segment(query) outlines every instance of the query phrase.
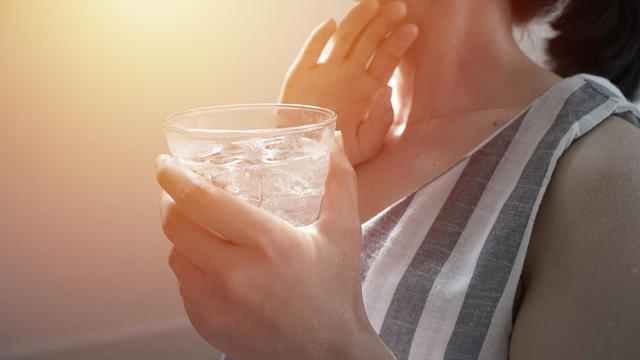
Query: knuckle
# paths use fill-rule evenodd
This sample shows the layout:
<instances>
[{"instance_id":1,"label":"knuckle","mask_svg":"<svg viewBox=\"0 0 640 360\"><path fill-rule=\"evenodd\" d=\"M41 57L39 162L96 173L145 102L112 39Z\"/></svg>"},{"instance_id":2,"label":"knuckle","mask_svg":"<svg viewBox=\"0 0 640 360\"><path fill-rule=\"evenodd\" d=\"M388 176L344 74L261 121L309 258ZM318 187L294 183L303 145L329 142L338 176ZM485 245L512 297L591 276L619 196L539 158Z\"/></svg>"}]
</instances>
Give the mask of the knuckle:
<instances>
[{"instance_id":1,"label":"knuckle","mask_svg":"<svg viewBox=\"0 0 640 360\"><path fill-rule=\"evenodd\" d=\"M164 183L165 185L166 174L166 170L163 168L165 167L160 167L160 168L156 170L156 174L155 174L157 182L162 186Z\"/></svg>"},{"instance_id":2,"label":"knuckle","mask_svg":"<svg viewBox=\"0 0 640 360\"><path fill-rule=\"evenodd\" d=\"M234 303L245 303L251 300L252 296L251 289L255 287L251 282L252 276L248 275L246 270L240 266L237 266L227 269L222 281L225 291Z\"/></svg>"},{"instance_id":3,"label":"knuckle","mask_svg":"<svg viewBox=\"0 0 640 360\"><path fill-rule=\"evenodd\" d=\"M177 221L177 209L174 203L166 207L161 220L161 224L163 231L168 238L173 239L177 233L178 222Z\"/></svg>"},{"instance_id":4,"label":"knuckle","mask_svg":"<svg viewBox=\"0 0 640 360\"><path fill-rule=\"evenodd\" d=\"M167 261L169 266L175 271L177 267L179 260L180 255L175 247L173 247L169 253Z\"/></svg>"},{"instance_id":5,"label":"knuckle","mask_svg":"<svg viewBox=\"0 0 640 360\"><path fill-rule=\"evenodd\" d=\"M336 35L336 41L340 43L343 43L348 42L355 38L356 34L353 30L347 30L345 29Z\"/></svg>"},{"instance_id":6,"label":"knuckle","mask_svg":"<svg viewBox=\"0 0 640 360\"><path fill-rule=\"evenodd\" d=\"M189 301L191 301L189 297L188 291L182 282L179 282L178 285L178 292L182 299Z\"/></svg>"},{"instance_id":7,"label":"knuckle","mask_svg":"<svg viewBox=\"0 0 640 360\"><path fill-rule=\"evenodd\" d=\"M234 303L251 311L263 312L265 306L272 291L270 288L273 285L273 281L270 281L272 285L268 285L266 281L262 283L257 281L254 281L250 283L244 283L242 286L238 285L234 286L230 292L231 298Z\"/></svg>"},{"instance_id":8,"label":"knuckle","mask_svg":"<svg viewBox=\"0 0 640 360\"><path fill-rule=\"evenodd\" d=\"M396 22L392 19L389 19L388 16L382 15L375 20L375 26L382 32L386 32L385 30L390 29L394 22Z\"/></svg>"},{"instance_id":9,"label":"knuckle","mask_svg":"<svg viewBox=\"0 0 640 360\"><path fill-rule=\"evenodd\" d=\"M168 183L170 178L169 169L167 166L160 166L156 172L156 178L159 184L161 185L166 184Z\"/></svg>"},{"instance_id":10,"label":"knuckle","mask_svg":"<svg viewBox=\"0 0 640 360\"><path fill-rule=\"evenodd\" d=\"M198 201L202 195L200 187L194 184L190 183L182 188L180 193L178 197L182 203L194 203Z\"/></svg>"},{"instance_id":11,"label":"knuckle","mask_svg":"<svg viewBox=\"0 0 640 360\"><path fill-rule=\"evenodd\" d=\"M357 183L357 175L355 170L349 161L346 157L345 157L341 159L340 163L345 181L351 185Z\"/></svg>"},{"instance_id":12,"label":"knuckle","mask_svg":"<svg viewBox=\"0 0 640 360\"><path fill-rule=\"evenodd\" d=\"M399 61L400 59L399 51L398 51L396 46L392 46L395 44L389 44L383 51L381 54L382 57L388 61L395 63Z\"/></svg>"},{"instance_id":13,"label":"knuckle","mask_svg":"<svg viewBox=\"0 0 640 360\"><path fill-rule=\"evenodd\" d=\"M363 40L372 44L377 45L380 41L380 37L377 32L369 31L368 31L363 34Z\"/></svg>"}]
</instances>

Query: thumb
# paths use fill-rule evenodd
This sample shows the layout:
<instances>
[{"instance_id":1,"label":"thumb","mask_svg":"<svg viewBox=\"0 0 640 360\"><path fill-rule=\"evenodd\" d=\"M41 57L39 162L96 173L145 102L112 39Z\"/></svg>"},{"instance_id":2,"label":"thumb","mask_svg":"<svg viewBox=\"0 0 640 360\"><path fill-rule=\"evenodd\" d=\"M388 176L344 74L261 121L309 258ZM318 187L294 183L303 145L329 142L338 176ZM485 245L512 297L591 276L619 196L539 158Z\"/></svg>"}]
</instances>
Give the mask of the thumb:
<instances>
[{"instance_id":1,"label":"thumb","mask_svg":"<svg viewBox=\"0 0 640 360\"><path fill-rule=\"evenodd\" d=\"M392 87L386 86L376 93L371 103L369 119L360 130L361 134L358 134L362 137L376 138L378 140L385 137L394 119L394 112L391 101L392 93Z\"/></svg>"},{"instance_id":2,"label":"thumb","mask_svg":"<svg viewBox=\"0 0 640 360\"><path fill-rule=\"evenodd\" d=\"M371 103L368 118L362 124L358 130L357 136L360 141L362 153L366 154L367 159L373 157L380 151L384 144L385 139L394 119L394 112L391 104L392 88L385 86L376 93Z\"/></svg>"},{"instance_id":3,"label":"thumb","mask_svg":"<svg viewBox=\"0 0 640 360\"><path fill-rule=\"evenodd\" d=\"M358 206L357 185L357 180L355 171L345 153L342 135L341 131L336 131L334 135L334 145L330 155L329 169L322 204L319 221L320 226L323 230L336 231L344 235L345 231L350 232L355 230L360 232L360 223Z\"/></svg>"}]
</instances>

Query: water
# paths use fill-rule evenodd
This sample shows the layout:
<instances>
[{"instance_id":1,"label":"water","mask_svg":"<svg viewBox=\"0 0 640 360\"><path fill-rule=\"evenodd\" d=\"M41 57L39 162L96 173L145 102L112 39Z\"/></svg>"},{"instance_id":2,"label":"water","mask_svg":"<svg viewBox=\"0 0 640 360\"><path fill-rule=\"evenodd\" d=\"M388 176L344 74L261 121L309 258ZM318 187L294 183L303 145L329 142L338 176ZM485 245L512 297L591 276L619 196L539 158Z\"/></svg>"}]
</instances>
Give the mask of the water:
<instances>
[{"instance_id":1,"label":"water","mask_svg":"<svg viewBox=\"0 0 640 360\"><path fill-rule=\"evenodd\" d=\"M314 222L318 218L328 166L329 146L330 142L315 140L298 135L282 135L266 138L255 138L239 140L230 140L226 142L216 141L195 140L187 137L171 139L172 152L177 155L182 163L214 184L257 207L262 208L282 218L295 226L303 226ZM184 135L171 135L178 138Z\"/></svg>"}]
</instances>

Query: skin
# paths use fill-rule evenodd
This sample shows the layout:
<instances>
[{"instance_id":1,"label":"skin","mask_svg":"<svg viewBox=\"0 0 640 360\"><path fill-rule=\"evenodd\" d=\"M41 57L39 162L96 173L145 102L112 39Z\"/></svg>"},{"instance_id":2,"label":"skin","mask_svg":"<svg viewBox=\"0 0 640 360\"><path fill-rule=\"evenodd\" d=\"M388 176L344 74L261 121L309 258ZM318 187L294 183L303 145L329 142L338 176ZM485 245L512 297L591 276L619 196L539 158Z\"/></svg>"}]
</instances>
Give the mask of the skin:
<instances>
[{"instance_id":1,"label":"skin","mask_svg":"<svg viewBox=\"0 0 640 360\"><path fill-rule=\"evenodd\" d=\"M575 142L560 159L542 203L535 223L522 277L523 297L511 339L511 359L637 359L640 352L640 314L637 310L640 294L640 168L637 150L640 146L640 131L624 120L613 116Z\"/></svg>"},{"instance_id":2,"label":"skin","mask_svg":"<svg viewBox=\"0 0 640 360\"><path fill-rule=\"evenodd\" d=\"M520 311L517 316L510 349L512 359L547 359L598 358L634 359L639 355L640 317L636 309L640 298L640 236L640 159L637 151L640 147L640 131L622 119L612 117L573 144L560 159L534 226L522 280ZM416 21L420 35L401 63L398 72L398 96L400 104L395 123L405 124L406 130L390 140L377 157L357 168L361 215L364 221L448 168L539 95L560 80L557 76L531 63L519 50L512 36L508 2L409 1L407 21ZM442 23L428 13L439 13ZM384 178L375 178L376 173L386 173Z\"/></svg>"},{"instance_id":3,"label":"skin","mask_svg":"<svg viewBox=\"0 0 640 360\"><path fill-rule=\"evenodd\" d=\"M332 18L315 29L288 73L280 97L280 103L307 104L333 109L338 115L337 127L344 135L347 155L354 166L374 157L381 149L394 118L391 103L391 90L387 84L400 60L417 36L417 27L413 24L404 24L396 26L406 15L406 5L400 1L391 2L381 7L376 1L366 1L353 9L337 29ZM326 60L320 60L321 53L333 36L334 41Z\"/></svg>"},{"instance_id":4,"label":"skin","mask_svg":"<svg viewBox=\"0 0 640 360\"><path fill-rule=\"evenodd\" d=\"M407 0L408 14L404 20L418 25L419 35L400 63L396 74L397 86L398 110L393 127L392 135L376 157L357 167L359 186L361 221L365 221L421 185L429 181L449 168L562 78L536 65L519 48L512 34L511 11L507 0L476 2L433 0ZM376 174L390 174L382 179Z\"/></svg>"},{"instance_id":5,"label":"skin","mask_svg":"<svg viewBox=\"0 0 640 360\"><path fill-rule=\"evenodd\" d=\"M512 34L510 10L506 0L478 2L463 0L408 0L404 23L418 25L418 36L399 61L397 75L399 108L377 152L366 153L354 171L344 148L358 148L359 136L338 137L333 154L319 222L304 228L295 228L259 209L247 205L189 172L167 156L159 156L157 178L166 193L161 201L162 228L174 245L169 261L177 277L186 310L194 327L206 341L236 358L394 359L368 323L363 307L359 275L360 223L450 167L561 78L532 63L518 48ZM639 222L640 186L640 131L615 117L604 122L572 145L560 160L536 220L523 275L522 300L511 343L511 358L637 358L638 316L635 309L640 297L640 284L636 264L640 264ZM362 123L362 116L352 116L354 123ZM370 91L372 109L377 92ZM375 143L379 133L366 140ZM391 2L380 0L381 9Z\"/></svg>"},{"instance_id":6,"label":"skin","mask_svg":"<svg viewBox=\"0 0 640 360\"><path fill-rule=\"evenodd\" d=\"M302 228L296 228L276 217L236 198L183 167L173 158L162 154L157 160L157 179L165 191L161 201L161 217L164 232L174 245L169 256L169 264L176 275L185 309L193 326L204 339L222 351L239 359L394 359L392 355L368 323L362 300L359 267L361 229L359 222L355 173L344 152L339 136L331 158L320 218L315 224Z\"/></svg>"}]
</instances>

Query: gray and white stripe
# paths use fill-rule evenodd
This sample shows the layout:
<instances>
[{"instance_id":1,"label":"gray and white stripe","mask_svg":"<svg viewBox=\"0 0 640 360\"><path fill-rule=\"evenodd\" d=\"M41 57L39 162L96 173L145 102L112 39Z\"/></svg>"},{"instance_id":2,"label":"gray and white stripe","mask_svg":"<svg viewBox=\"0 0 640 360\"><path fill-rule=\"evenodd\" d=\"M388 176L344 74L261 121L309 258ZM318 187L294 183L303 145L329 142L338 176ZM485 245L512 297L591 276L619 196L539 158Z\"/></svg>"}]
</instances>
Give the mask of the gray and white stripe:
<instances>
[{"instance_id":1,"label":"gray and white stripe","mask_svg":"<svg viewBox=\"0 0 640 360\"><path fill-rule=\"evenodd\" d=\"M477 263L453 332L449 341L444 359L474 359L478 358L497 305L503 294L525 234L533 222L534 208L541 199L540 194L544 192L543 183L551 166L552 157L565 151L560 145L562 139L576 138L568 132L575 123L608 101L608 97L587 89L588 85L584 85L569 97L553 124L538 144L505 204L501 208L499 213L484 244ZM570 144L564 143L565 149Z\"/></svg>"},{"instance_id":2,"label":"gray and white stripe","mask_svg":"<svg viewBox=\"0 0 640 360\"><path fill-rule=\"evenodd\" d=\"M602 79L588 76L575 76L559 83L532 104L528 110L457 166L411 195L393 220L385 215L394 212L393 206L365 225L364 245L371 241L376 243L376 251L363 258L363 296L371 323L398 359L507 359L512 317L512 304L536 213L558 159L573 141L614 113L625 113L638 124L638 110L624 101L617 89Z\"/></svg>"},{"instance_id":3,"label":"gray and white stripe","mask_svg":"<svg viewBox=\"0 0 640 360\"><path fill-rule=\"evenodd\" d=\"M526 162L521 160L530 157L534 151L537 143L549 129L568 97L567 95L581 86L580 81L568 83L549 92L532 106L518 132L512 137L514 140L505 152L501 162L488 183L487 191L483 194L476 211L470 219L470 225L458 241L452 260L445 265L438 279L438 289L447 289L453 287L459 290L448 295L446 304L441 303L443 296L436 293L431 294L421 319L420 334L415 335L411 353L419 354L426 353L432 358L443 358L457 318L464 301L464 291L468 286L471 279L483 246L500 210L513 190L521 174ZM424 313L445 313L446 317L445 326L436 329ZM427 334L433 334L434 339L429 342L422 340L430 338ZM531 121L531 119L540 119L540 121ZM441 309L446 305L446 310ZM450 274L456 274L453 278Z\"/></svg>"},{"instance_id":4,"label":"gray and white stripe","mask_svg":"<svg viewBox=\"0 0 640 360\"><path fill-rule=\"evenodd\" d=\"M508 341L512 329L513 319L513 304L517 286L519 281L535 218L542 200L544 192L550 182L553 170L563 152L569 147L572 141L585 134L599 123L596 119L603 119L609 116L616 105L616 101L610 99L591 113L572 125L558 145L550 160L546 175L543 179L532 210L529 214L529 220L521 240L520 246L504 290L496 307L480 353L478 359L494 359L503 357L508 351Z\"/></svg>"}]
</instances>

